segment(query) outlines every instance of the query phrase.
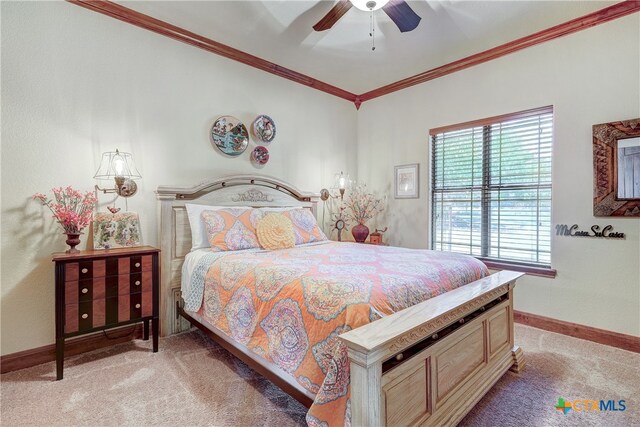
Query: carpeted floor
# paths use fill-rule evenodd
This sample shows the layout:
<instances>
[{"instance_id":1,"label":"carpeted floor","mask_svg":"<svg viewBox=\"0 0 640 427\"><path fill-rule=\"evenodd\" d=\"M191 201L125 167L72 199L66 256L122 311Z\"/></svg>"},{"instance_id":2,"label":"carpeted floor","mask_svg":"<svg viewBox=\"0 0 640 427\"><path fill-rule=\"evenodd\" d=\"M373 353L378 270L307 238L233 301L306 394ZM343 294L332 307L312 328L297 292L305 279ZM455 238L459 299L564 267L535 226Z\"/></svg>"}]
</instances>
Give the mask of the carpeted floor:
<instances>
[{"instance_id":1,"label":"carpeted floor","mask_svg":"<svg viewBox=\"0 0 640 427\"><path fill-rule=\"evenodd\" d=\"M234 426L304 426L305 408L198 332L189 332L160 340L160 352L154 354L149 351L150 343L141 340L65 359L65 380L55 382L55 363L50 363L2 375L0 425L5 426L135 425ZM522 326L516 324L516 342L523 348L528 363L522 375L507 373L462 422L460 426L640 426L640 355L622 350ZM554 408L559 396L567 400L584 399L626 400L625 412L570 412L565 415Z\"/></svg>"}]
</instances>

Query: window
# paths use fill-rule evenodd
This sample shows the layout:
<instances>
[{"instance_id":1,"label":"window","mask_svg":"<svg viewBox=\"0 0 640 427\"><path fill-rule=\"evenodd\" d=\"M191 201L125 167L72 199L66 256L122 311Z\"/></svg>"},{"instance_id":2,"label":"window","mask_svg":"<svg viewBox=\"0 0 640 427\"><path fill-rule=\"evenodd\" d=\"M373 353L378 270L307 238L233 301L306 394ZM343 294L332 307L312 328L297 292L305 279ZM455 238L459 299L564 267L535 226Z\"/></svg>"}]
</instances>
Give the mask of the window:
<instances>
[{"instance_id":1,"label":"window","mask_svg":"<svg viewBox=\"0 0 640 427\"><path fill-rule=\"evenodd\" d=\"M457 252L473 255L488 262L518 264L535 267L550 267L551 209L551 169L553 118L552 106L433 130L430 134L432 146L432 249Z\"/></svg>"}]
</instances>

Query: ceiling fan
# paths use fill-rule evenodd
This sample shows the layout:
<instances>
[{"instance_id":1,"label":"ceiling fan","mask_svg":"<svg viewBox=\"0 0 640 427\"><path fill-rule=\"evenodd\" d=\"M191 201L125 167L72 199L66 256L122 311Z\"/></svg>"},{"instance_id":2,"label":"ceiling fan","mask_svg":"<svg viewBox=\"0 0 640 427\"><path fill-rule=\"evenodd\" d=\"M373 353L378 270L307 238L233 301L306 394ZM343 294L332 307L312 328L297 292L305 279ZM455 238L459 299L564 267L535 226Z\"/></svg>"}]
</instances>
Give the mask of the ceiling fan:
<instances>
[{"instance_id":1,"label":"ceiling fan","mask_svg":"<svg viewBox=\"0 0 640 427\"><path fill-rule=\"evenodd\" d=\"M397 26L401 32L406 32L414 30L418 25L421 19L404 0L339 0L329 12L317 23L312 27L316 31L323 31L329 29L353 6L361 10L371 12L382 9Z\"/></svg>"}]
</instances>

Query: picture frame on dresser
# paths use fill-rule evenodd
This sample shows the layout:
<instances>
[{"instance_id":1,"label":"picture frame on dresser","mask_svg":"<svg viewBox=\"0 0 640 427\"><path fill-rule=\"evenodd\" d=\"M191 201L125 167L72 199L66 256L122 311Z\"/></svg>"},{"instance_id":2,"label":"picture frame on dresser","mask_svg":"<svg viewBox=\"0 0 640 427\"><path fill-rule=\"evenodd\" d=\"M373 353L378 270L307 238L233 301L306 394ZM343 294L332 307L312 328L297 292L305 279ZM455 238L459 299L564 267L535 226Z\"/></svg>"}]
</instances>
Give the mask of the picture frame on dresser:
<instances>
[{"instance_id":1,"label":"picture frame on dresser","mask_svg":"<svg viewBox=\"0 0 640 427\"><path fill-rule=\"evenodd\" d=\"M149 246L103 250L86 250L76 254L54 253L51 260L55 263L55 320L56 342L56 380L63 379L65 340L74 337L127 325L144 323L143 339L148 341L152 325L152 352L157 352L160 329L159 314L159 284L160 278L159 249Z\"/></svg>"},{"instance_id":2,"label":"picture frame on dresser","mask_svg":"<svg viewBox=\"0 0 640 427\"><path fill-rule=\"evenodd\" d=\"M106 249L126 247L136 247L141 245L141 239L140 226L138 214L134 212L99 212L95 214L93 222L93 249Z\"/></svg>"}]
</instances>

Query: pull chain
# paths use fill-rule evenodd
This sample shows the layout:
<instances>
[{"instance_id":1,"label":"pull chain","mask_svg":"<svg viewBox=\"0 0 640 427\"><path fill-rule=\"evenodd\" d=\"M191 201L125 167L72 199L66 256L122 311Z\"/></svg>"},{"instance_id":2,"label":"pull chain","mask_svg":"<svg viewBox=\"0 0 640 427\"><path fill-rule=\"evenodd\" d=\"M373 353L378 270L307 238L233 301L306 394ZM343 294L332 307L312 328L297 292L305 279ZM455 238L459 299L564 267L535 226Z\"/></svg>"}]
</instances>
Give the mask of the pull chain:
<instances>
[{"instance_id":1,"label":"pull chain","mask_svg":"<svg viewBox=\"0 0 640 427\"><path fill-rule=\"evenodd\" d=\"M376 47L375 46L375 32L374 19L374 15L373 10L371 10L370 17L370 32L369 34L372 39L372 51L375 51Z\"/></svg>"}]
</instances>

